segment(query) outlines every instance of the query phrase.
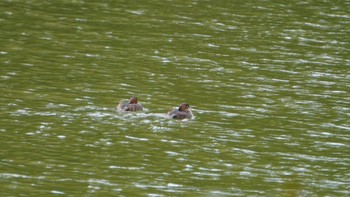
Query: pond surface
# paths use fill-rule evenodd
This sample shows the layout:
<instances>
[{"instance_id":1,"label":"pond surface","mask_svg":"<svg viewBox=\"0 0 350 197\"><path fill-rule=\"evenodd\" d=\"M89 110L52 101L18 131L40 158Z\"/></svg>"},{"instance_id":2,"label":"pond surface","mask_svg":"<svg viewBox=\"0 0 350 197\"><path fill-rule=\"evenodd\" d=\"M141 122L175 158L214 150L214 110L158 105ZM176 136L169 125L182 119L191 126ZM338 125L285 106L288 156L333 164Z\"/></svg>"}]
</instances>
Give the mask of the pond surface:
<instances>
[{"instance_id":1,"label":"pond surface","mask_svg":"<svg viewBox=\"0 0 350 197\"><path fill-rule=\"evenodd\" d=\"M201 1L197 0L187 1L174 0L160 1L60 1L9 0L0 2L0 64L1 96L0 110L0 193L4 196L225 196L350 196L350 38L350 1L322 0L296 0L284 2L274 0L252 1ZM114 109L118 101L136 95L145 109L138 113L118 113ZM195 117L190 120L178 121L167 118L165 114L184 101L190 104Z\"/></svg>"}]
</instances>

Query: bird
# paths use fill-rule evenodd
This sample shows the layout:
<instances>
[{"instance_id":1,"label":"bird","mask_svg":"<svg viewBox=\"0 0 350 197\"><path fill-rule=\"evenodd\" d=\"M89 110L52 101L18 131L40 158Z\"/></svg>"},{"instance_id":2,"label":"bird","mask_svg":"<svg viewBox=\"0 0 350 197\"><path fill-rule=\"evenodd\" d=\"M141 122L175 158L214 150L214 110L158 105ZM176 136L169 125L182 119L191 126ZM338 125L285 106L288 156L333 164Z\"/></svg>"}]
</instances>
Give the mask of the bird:
<instances>
[{"instance_id":1,"label":"bird","mask_svg":"<svg viewBox=\"0 0 350 197\"><path fill-rule=\"evenodd\" d=\"M135 97L131 97L128 102L126 99L121 100L117 106L114 108L118 111L139 111L143 110L142 104L138 103L138 99Z\"/></svg>"},{"instance_id":2,"label":"bird","mask_svg":"<svg viewBox=\"0 0 350 197\"><path fill-rule=\"evenodd\" d=\"M175 109L169 112L168 114L171 118L176 119L187 119L185 118L189 119L192 118L193 115L191 110L189 104L185 103L181 103L183 104L180 104L178 109Z\"/></svg>"}]
</instances>

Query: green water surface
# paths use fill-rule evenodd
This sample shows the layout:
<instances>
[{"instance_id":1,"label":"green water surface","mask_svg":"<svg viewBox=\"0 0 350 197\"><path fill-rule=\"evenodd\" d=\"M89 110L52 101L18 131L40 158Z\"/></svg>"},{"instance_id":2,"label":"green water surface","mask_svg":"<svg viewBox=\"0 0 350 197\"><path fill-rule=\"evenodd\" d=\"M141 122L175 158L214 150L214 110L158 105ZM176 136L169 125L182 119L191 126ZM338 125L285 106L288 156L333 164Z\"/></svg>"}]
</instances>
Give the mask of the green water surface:
<instances>
[{"instance_id":1,"label":"green water surface","mask_svg":"<svg viewBox=\"0 0 350 197\"><path fill-rule=\"evenodd\" d=\"M225 0L109 1L60 0L54 1L6 0L0 2L0 88L0 196L256 196L350 196L350 52L350 0L295 0L289 1L259 0ZM138 113L119 113L113 110L118 101L136 95L145 109ZM190 104L195 117L190 120L180 121L169 119L165 114L184 101Z\"/></svg>"}]
</instances>

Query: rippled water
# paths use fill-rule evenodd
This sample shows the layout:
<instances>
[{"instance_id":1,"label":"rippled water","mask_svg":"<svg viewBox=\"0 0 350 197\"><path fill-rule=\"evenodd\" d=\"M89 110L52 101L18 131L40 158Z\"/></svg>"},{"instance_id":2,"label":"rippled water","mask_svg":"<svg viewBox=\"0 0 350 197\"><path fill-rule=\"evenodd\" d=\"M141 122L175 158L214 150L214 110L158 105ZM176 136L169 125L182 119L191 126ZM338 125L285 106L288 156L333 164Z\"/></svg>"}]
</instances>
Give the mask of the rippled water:
<instances>
[{"instance_id":1,"label":"rippled water","mask_svg":"<svg viewBox=\"0 0 350 197\"><path fill-rule=\"evenodd\" d=\"M145 2L127 1L9 1L0 1L0 78L1 82L0 145L0 193L5 196L43 196L54 195L77 196L336 196L348 196L350 189L350 120L350 74L349 47L350 1L314 0L282 2L272 0L256 1L149 1ZM114 110L116 102L136 95L146 110L139 113L119 113ZM179 121L168 119L165 113L183 102L189 103L195 116L192 120Z\"/></svg>"}]
</instances>

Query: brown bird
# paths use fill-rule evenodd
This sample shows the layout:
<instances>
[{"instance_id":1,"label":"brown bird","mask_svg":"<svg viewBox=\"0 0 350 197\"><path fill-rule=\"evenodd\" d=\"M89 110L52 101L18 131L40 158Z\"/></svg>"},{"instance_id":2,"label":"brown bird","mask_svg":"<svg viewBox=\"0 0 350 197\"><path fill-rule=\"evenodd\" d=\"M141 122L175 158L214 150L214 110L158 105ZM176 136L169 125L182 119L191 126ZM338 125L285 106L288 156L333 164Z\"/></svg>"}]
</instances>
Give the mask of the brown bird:
<instances>
[{"instance_id":1,"label":"brown bird","mask_svg":"<svg viewBox=\"0 0 350 197\"><path fill-rule=\"evenodd\" d=\"M135 97L131 97L129 101L125 100L125 99L120 101L116 108L115 109L119 111L139 111L143 110L142 104L138 103L138 99Z\"/></svg>"},{"instance_id":2,"label":"brown bird","mask_svg":"<svg viewBox=\"0 0 350 197\"><path fill-rule=\"evenodd\" d=\"M168 114L171 118L178 119L183 119L188 118L188 119L192 118L193 115L191 110L188 108L190 108L189 104L185 103L184 103L180 104L180 105L178 109L175 109L169 112Z\"/></svg>"}]
</instances>

